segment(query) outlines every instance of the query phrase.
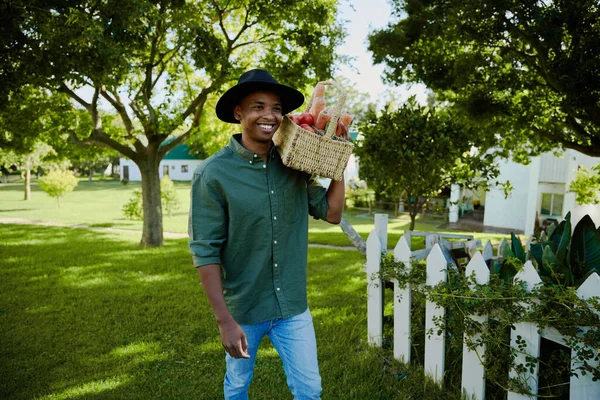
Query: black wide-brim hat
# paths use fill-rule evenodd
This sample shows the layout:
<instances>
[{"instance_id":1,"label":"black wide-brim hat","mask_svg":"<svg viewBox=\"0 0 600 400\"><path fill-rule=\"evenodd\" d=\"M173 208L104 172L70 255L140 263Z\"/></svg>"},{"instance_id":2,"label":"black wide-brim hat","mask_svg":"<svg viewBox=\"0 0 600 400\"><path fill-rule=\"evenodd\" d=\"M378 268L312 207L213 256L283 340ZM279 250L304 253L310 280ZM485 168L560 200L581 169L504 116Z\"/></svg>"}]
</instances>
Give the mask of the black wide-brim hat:
<instances>
[{"instance_id":1,"label":"black wide-brim hat","mask_svg":"<svg viewBox=\"0 0 600 400\"><path fill-rule=\"evenodd\" d=\"M217 103L216 108L217 117L224 122L239 124L241 122L235 119L233 111L234 107L240 103L243 98L252 93L258 91L271 91L277 94L280 98L282 106L282 114L285 115L301 106L304 102L304 95L296 89L279 83L272 77L268 71L261 69L253 69L242 74L239 79L237 85L233 86L223 94Z\"/></svg>"}]
</instances>

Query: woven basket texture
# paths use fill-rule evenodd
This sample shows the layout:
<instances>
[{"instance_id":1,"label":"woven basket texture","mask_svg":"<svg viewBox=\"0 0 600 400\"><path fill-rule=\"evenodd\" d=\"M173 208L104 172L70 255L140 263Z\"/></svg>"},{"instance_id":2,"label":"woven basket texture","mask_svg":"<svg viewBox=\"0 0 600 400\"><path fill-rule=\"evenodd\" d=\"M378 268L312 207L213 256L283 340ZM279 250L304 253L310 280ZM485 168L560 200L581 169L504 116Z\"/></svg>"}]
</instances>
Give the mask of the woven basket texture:
<instances>
[{"instance_id":1,"label":"woven basket texture","mask_svg":"<svg viewBox=\"0 0 600 400\"><path fill-rule=\"evenodd\" d=\"M281 125L273 138L274 143L281 156L284 165L294 169L323 177L339 180L343 179L343 174L355 144L335 136L335 130L346 98L346 94L341 87L332 81L326 81L321 84L334 86L340 92L327 131L322 135L305 130L294 123L287 116L283 117ZM307 113L312 105L314 92L307 105Z\"/></svg>"}]
</instances>

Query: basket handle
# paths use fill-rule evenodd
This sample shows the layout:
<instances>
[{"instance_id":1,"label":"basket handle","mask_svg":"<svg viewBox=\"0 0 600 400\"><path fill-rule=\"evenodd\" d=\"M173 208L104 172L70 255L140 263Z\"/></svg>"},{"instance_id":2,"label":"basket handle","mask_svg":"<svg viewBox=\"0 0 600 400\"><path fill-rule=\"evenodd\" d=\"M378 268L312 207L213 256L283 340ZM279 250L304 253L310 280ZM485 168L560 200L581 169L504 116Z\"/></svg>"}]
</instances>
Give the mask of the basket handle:
<instances>
[{"instance_id":1,"label":"basket handle","mask_svg":"<svg viewBox=\"0 0 600 400\"><path fill-rule=\"evenodd\" d=\"M331 137L335 136L335 132L337 127L337 122L341 115L342 109L346 101L347 92L337 83L333 79L328 81L322 81L318 83L324 85L333 86L339 91L339 95L333 110L333 114L330 120L328 128L326 132L326 136ZM314 90L307 104L306 111L304 112L309 112L313 102L314 98Z\"/></svg>"}]
</instances>

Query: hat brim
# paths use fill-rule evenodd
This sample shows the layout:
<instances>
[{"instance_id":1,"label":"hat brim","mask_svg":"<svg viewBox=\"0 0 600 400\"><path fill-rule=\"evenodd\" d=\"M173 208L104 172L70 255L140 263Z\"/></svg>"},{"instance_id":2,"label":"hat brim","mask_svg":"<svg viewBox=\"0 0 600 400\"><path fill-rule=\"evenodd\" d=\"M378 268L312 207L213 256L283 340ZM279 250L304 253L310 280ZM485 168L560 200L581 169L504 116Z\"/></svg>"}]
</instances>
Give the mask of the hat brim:
<instances>
[{"instance_id":1,"label":"hat brim","mask_svg":"<svg viewBox=\"0 0 600 400\"><path fill-rule=\"evenodd\" d=\"M296 89L282 84L266 82L245 82L232 87L223 94L217 103L216 108L217 117L224 122L239 124L241 122L234 118L233 108L238 105L243 98L252 93L258 91L270 91L276 93L280 98L282 105L282 114L285 115L301 106L304 102L304 95Z\"/></svg>"}]
</instances>

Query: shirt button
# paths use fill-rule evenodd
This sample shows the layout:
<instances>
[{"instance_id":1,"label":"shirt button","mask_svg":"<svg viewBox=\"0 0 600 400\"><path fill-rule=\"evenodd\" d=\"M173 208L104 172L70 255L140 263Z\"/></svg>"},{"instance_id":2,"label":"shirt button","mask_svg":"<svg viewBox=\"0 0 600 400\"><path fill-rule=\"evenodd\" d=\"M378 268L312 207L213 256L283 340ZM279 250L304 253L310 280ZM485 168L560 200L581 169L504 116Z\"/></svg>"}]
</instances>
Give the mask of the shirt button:
<instances>
[{"instance_id":1,"label":"shirt button","mask_svg":"<svg viewBox=\"0 0 600 400\"><path fill-rule=\"evenodd\" d=\"M275 220L278 218L275 216L272 218Z\"/></svg>"},{"instance_id":2,"label":"shirt button","mask_svg":"<svg viewBox=\"0 0 600 400\"><path fill-rule=\"evenodd\" d=\"M276 263L273 265L276 267L279 265Z\"/></svg>"},{"instance_id":3,"label":"shirt button","mask_svg":"<svg viewBox=\"0 0 600 400\"><path fill-rule=\"evenodd\" d=\"M254 154L254 158L258 157L257 156L257 154Z\"/></svg>"},{"instance_id":4,"label":"shirt button","mask_svg":"<svg viewBox=\"0 0 600 400\"><path fill-rule=\"evenodd\" d=\"M277 291L280 291L280 288L277 288Z\"/></svg>"},{"instance_id":5,"label":"shirt button","mask_svg":"<svg viewBox=\"0 0 600 400\"><path fill-rule=\"evenodd\" d=\"M275 191L271 190L271 194L274 194L274 192Z\"/></svg>"},{"instance_id":6,"label":"shirt button","mask_svg":"<svg viewBox=\"0 0 600 400\"><path fill-rule=\"evenodd\" d=\"M254 162L250 161L249 160L249 164L252 164Z\"/></svg>"},{"instance_id":7,"label":"shirt button","mask_svg":"<svg viewBox=\"0 0 600 400\"><path fill-rule=\"evenodd\" d=\"M264 166L263 164L263 168L267 168L266 163Z\"/></svg>"},{"instance_id":8,"label":"shirt button","mask_svg":"<svg viewBox=\"0 0 600 400\"><path fill-rule=\"evenodd\" d=\"M274 244L277 244L277 241L275 239Z\"/></svg>"}]
</instances>

